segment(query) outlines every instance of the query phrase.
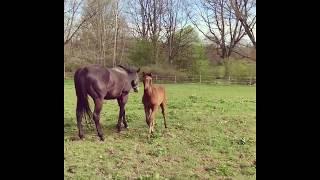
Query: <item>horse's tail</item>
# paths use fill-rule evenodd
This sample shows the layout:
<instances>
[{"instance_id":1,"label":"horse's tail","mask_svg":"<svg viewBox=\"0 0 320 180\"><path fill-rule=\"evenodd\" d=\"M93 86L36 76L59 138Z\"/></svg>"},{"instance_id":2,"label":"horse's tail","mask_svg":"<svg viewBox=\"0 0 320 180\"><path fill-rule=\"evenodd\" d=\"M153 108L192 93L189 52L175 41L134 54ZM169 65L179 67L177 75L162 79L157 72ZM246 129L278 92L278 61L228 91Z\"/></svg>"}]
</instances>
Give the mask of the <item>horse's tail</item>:
<instances>
[{"instance_id":1,"label":"horse's tail","mask_svg":"<svg viewBox=\"0 0 320 180\"><path fill-rule=\"evenodd\" d=\"M83 77L80 76L81 69L80 69L75 72L74 79L76 93L77 99L76 114L79 119L80 117L80 121L83 118L87 119L91 119L92 117L92 112L90 108L88 100L88 96L85 84L85 81L83 81Z\"/></svg>"}]
</instances>

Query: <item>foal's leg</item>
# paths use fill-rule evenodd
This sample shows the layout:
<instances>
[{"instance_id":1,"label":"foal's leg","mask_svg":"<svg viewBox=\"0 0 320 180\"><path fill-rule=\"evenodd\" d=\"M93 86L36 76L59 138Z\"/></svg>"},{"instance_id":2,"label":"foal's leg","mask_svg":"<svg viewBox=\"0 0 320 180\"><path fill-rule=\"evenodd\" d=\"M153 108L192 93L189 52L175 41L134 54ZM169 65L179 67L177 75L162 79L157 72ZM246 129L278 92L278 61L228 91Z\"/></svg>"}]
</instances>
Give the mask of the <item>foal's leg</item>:
<instances>
[{"instance_id":1,"label":"foal's leg","mask_svg":"<svg viewBox=\"0 0 320 180\"><path fill-rule=\"evenodd\" d=\"M152 116L153 112L154 111L150 110L152 112L149 113L148 120L149 131L149 135L153 132L152 128L153 124L153 121Z\"/></svg>"},{"instance_id":2,"label":"foal's leg","mask_svg":"<svg viewBox=\"0 0 320 180\"><path fill-rule=\"evenodd\" d=\"M99 136L101 141L103 141L104 140L102 128L99 121L100 121L100 113L102 109L103 103L103 99L94 99L95 106L93 115L93 119L95 123L98 135Z\"/></svg>"},{"instance_id":3,"label":"foal's leg","mask_svg":"<svg viewBox=\"0 0 320 180\"><path fill-rule=\"evenodd\" d=\"M151 127L150 125L151 129L151 133L153 133L154 129L155 121L155 117L158 107L156 104L155 106L153 106L151 115L150 116L150 121Z\"/></svg>"},{"instance_id":4,"label":"foal's leg","mask_svg":"<svg viewBox=\"0 0 320 180\"><path fill-rule=\"evenodd\" d=\"M146 122L149 127L150 125L149 121L150 123L150 116L149 118L150 114L150 108L146 106L144 106L145 114Z\"/></svg>"},{"instance_id":5,"label":"foal's leg","mask_svg":"<svg viewBox=\"0 0 320 180\"><path fill-rule=\"evenodd\" d=\"M161 103L160 106L162 110L162 116L163 114L165 128L167 128L166 120L165 113L165 107L167 106L163 103Z\"/></svg>"}]
</instances>

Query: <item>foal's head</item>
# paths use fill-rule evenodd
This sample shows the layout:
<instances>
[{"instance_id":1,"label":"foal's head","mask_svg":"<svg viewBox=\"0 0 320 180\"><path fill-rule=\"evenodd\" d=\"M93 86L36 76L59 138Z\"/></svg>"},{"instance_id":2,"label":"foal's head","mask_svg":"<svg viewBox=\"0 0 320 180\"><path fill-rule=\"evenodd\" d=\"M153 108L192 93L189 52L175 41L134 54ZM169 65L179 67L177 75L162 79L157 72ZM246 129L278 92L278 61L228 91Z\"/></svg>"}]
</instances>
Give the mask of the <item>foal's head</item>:
<instances>
[{"instance_id":1,"label":"foal's head","mask_svg":"<svg viewBox=\"0 0 320 180\"><path fill-rule=\"evenodd\" d=\"M143 80L144 88L145 90L149 88L152 84L152 73L147 73L143 72Z\"/></svg>"}]
</instances>

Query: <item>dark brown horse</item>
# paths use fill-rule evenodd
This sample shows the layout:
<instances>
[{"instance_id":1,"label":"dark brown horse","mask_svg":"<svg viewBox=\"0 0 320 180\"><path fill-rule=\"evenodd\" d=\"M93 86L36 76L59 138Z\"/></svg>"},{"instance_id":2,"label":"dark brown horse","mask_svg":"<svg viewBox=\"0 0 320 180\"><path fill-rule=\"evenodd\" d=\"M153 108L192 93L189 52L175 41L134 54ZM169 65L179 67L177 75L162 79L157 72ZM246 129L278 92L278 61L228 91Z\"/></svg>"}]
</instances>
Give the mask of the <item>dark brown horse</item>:
<instances>
[{"instance_id":1,"label":"dark brown horse","mask_svg":"<svg viewBox=\"0 0 320 180\"><path fill-rule=\"evenodd\" d=\"M138 90L138 86L139 80L138 73L140 69L136 70L120 66L113 68L105 68L101 66L97 65L90 65L79 69L75 72L74 79L77 98L76 116L77 120L77 125L79 132L79 137L82 139L84 136L82 124L82 118L87 118L91 119L93 117L96 127L98 135L102 141L104 140L102 128L100 124L100 113L102 109L104 99L106 100L117 99L120 108L119 112L119 116L117 126L119 132L121 129L121 123L123 122L125 128L129 127L125 118L125 106L127 102L129 93L132 87L136 93ZM88 95L93 99L94 103L94 112L91 111L88 101Z\"/></svg>"},{"instance_id":2,"label":"dark brown horse","mask_svg":"<svg viewBox=\"0 0 320 180\"><path fill-rule=\"evenodd\" d=\"M167 127L165 114L166 104L167 106L166 92L164 87L160 86L156 86L152 84L152 73L147 73L143 72L143 76L144 92L142 100L142 102L144 105L146 120L147 123L149 127L149 135L154 132L155 119L155 115L159 106L161 107L164 120L164 124L166 129Z\"/></svg>"}]
</instances>

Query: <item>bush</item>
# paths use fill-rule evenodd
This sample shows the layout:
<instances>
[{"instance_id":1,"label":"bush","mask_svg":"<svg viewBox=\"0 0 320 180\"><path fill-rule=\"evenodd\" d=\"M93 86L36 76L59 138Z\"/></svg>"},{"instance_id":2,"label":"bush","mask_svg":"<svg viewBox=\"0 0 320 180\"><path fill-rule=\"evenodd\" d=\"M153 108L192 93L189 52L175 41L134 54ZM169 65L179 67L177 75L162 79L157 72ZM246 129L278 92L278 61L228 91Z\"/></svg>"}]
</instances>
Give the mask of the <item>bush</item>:
<instances>
[{"instance_id":1,"label":"bush","mask_svg":"<svg viewBox=\"0 0 320 180\"><path fill-rule=\"evenodd\" d=\"M137 40L137 41L130 52L128 58L130 59L131 63L137 66L141 66L146 65L152 63L152 60L153 50L151 42L149 42L145 40Z\"/></svg>"}]
</instances>

